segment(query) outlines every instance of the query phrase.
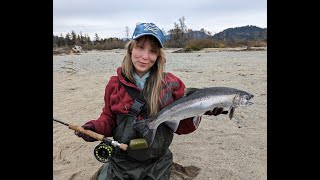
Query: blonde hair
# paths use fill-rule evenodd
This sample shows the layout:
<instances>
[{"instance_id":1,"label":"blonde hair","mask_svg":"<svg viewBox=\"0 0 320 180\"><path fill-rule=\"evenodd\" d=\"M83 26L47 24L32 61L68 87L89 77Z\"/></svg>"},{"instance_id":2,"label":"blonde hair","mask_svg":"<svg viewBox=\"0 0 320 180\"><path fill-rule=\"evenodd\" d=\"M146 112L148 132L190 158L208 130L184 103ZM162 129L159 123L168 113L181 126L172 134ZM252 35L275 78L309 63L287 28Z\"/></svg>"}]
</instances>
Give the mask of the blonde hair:
<instances>
[{"instance_id":1,"label":"blonde hair","mask_svg":"<svg viewBox=\"0 0 320 180\"><path fill-rule=\"evenodd\" d=\"M147 80L144 88L142 92L143 97L145 98L148 109L148 116L154 116L161 110L162 102L160 98L160 94L162 89L163 84L165 83L164 78L164 67L166 60L165 54L163 50L159 45L156 39L151 36L146 35L136 40L132 40L127 43L126 46L127 51L126 55L123 60L122 65L122 72L131 82L135 82L134 77L133 79L134 68L131 57L132 49L139 43L144 43L148 39L151 43L151 47L156 50L157 56L158 56L154 65L150 69L150 74Z\"/></svg>"}]
</instances>

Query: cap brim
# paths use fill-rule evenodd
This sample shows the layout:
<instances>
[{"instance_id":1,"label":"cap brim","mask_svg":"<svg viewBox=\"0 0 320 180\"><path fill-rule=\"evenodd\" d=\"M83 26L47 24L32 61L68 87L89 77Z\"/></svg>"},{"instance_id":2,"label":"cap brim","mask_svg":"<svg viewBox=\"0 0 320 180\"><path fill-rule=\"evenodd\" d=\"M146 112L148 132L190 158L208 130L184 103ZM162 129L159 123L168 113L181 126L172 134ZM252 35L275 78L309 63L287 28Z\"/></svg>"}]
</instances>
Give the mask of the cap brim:
<instances>
[{"instance_id":1,"label":"cap brim","mask_svg":"<svg viewBox=\"0 0 320 180\"><path fill-rule=\"evenodd\" d=\"M162 48L163 48L163 44L162 44L160 39L155 35L151 33L144 33L140 34L137 36L133 38L135 40L140 37L147 35L150 35L156 38L158 41L161 47Z\"/></svg>"}]
</instances>

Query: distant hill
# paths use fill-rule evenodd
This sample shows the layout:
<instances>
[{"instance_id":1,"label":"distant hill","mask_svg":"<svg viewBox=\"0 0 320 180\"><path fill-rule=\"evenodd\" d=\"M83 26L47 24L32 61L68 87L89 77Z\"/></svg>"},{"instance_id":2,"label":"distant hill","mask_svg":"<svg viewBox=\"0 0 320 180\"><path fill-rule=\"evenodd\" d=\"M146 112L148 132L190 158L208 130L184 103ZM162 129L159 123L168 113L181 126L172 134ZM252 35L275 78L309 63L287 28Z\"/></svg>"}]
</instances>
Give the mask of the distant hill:
<instances>
[{"instance_id":1,"label":"distant hill","mask_svg":"<svg viewBox=\"0 0 320 180\"><path fill-rule=\"evenodd\" d=\"M232 28L229 28L222 31L211 36L212 40L227 41L233 41L231 40L238 41L257 40L266 40L267 38L267 28L261 28L256 26L250 25L245 26ZM192 31L192 38L195 39L201 39L210 37L209 35L201 31ZM170 35L166 35L164 40L170 40Z\"/></svg>"},{"instance_id":2,"label":"distant hill","mask_svg":"<svg viewBox=\"0 0 320 180\"><path fill-rule=\"evenodd\" d=\"M232 40L237 41L256 40L266 40L267 38L267 28L261 28L256 26L250 25L245 26L232 28L229 28L218 33L213 35L212 38L215 40L228 41Z\"/></svg>"},{"instance_id":3,"label":"distant hill","mask_svg":"<svg viewBox=\"0 0 320 180\"><path fill-rule=\"evenodd\" d=\"M192 34L193 39L200 39L210 37L209 35L201 31L193 31Z\"/></svg>"},{"instance_id":4,"label":"distant hill","mask_svg":"<svg viewBox=\"0 0 320 180\"><path fill-rule=\"evenodd\" d=\"M192 39L201 39L205 38L210 37L209 35L201 31L196 30L192 32L192 37L191 35ZM170 34L169 34L165 36L165 40L170 40ZM187 32L186 35L187 36L189 36Z\"/></svg>"}]
</instances>

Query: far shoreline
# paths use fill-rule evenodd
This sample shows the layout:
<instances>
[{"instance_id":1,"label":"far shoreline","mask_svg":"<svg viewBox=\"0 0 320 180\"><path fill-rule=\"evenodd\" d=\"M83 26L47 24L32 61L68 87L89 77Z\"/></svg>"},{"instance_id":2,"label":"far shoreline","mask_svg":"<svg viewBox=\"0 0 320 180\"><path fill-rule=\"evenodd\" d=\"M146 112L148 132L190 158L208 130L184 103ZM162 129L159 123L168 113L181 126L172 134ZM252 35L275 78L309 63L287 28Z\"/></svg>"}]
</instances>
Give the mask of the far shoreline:
<instances>
[{"instance_id":1,"label":"far shoreline","mask_svg":"<svg viewBox=\"0 0 320 180\"><path fill-rule=\"evenodd\" d=\"M234 51L267 51L267 47L254 47L244 46L242 47L237 47L219 48L203 48L202 50L196 51L189 51L187 52L183 49L185 48L164 48L165 51L171 53L201 53L218 52L229 51L227 52ZM94 50L79 52L81 53L76 52L72 52L72 50L68 51L64 50L64 51L57 49L53 49L53 56L58 55L80 55L84 53L93 52L111 52L118 53L126 51L124 50L126 49L121 49L103 50Z\"/></svg>"}]
</instances>

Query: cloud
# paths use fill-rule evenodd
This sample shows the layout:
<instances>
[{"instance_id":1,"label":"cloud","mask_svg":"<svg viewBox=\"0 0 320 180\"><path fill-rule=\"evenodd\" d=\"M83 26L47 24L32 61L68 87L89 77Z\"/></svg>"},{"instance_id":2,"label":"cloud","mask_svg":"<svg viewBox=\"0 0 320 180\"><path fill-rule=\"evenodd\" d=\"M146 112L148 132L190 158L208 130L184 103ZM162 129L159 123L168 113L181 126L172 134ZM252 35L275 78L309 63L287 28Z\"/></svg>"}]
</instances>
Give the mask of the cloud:
<instances>
[{"instance_id":1,"label":"cloud","mask_svg":"<svg viewBox=\"0 0 320 180\"><path fill-rule=\"evenodd\" d=\"M146 0L134 1L118 0L114 1L96 0L53 0L53 32L56 36L61 33L64 35L73 30L77 33L81 32L86 33L93 37L94 33L98 33L99 37L125 37L125 26L129 27L131 33L133 32L136 22L153 22L166 31L172 29L175 22L178 23L179 18L184 16L187 27L194 30L199 30L203 28L214 33L220 32L226 28L249 25L254 25L265 28L267 25L267 0L206 0L190 1L180 0L174 1L170 0L154 1Z\"/></svg>"}]
</instances>

